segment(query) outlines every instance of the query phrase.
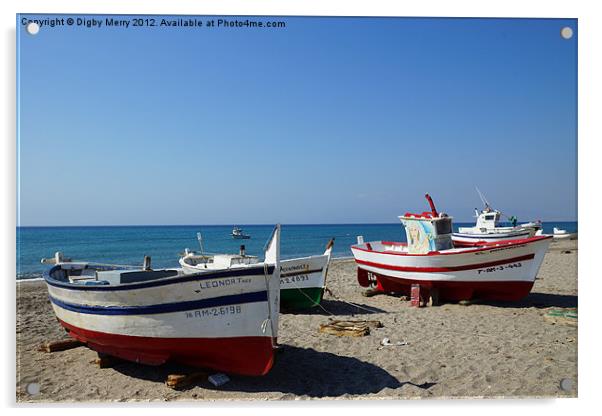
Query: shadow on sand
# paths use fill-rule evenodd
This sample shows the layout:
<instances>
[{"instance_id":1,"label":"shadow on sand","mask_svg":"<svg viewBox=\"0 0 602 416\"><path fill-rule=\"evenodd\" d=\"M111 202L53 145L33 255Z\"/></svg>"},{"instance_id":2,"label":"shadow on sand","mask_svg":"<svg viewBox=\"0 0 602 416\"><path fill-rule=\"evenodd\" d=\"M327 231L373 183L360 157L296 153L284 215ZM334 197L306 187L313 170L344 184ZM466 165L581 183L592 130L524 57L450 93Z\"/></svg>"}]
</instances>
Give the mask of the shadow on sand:
<instances>
[{"instance_id":1,"label":"shadow on sand","mask_svg":"<svg viewBox=\"0 0 602 416\"><path fill-rule=\"evenodd\" d=\"M338 397L346 394L355 395L362 395L376 393L386 388L396 389L402 387L405 383L401 382L381 368L373 364L362 361L356 358L341 356L326 352L319 352L313 349L285 346L282 352L278 354L276 362L270 373L259 379L242 377L225 386L228 390L250 392L279 392L297 395L306 395L312 397Z\"/></svg>"},{"instance_id":2,"label":"shadow on sand","mask_svg":"<svg viewBox=\"0 0 602 416\"><path fill-rule=\"evenodd\" d=\"M531 293L526 297L521 300L509 302L495 301L490 301L474 302L481 304L502 307L521 308L525 307L546 308L552 307L569 308L577 307L578 299L577 295L564 295L545 293L538 293Z\"/></svg>"},{"instance_id":3,"label":"shadow on sand","mask_svg":"<svg viewBox=\"0 0 602 416\"><path fill-rule=\"evenodd\" d=\"M256 377L231 376L231 382L216 388L207 381L196 383L188 388L199 387L224 391L256 393L257 392L278 392L295 395L305 395L311 397L338 397L346 394L361 395L376 393L386 388L397 389L407 383L426 390L437 383L427 383L419 385L409 382L401 382L380 367L351 357L340 356L326 352L319 352L314 349L284 346L278 354L274 366L266 376ZM194 369L171 364L154 367L125 362L114 367L114 370L132 377L163 383L169 374L179 373L184 374L194 372Z\"/></svg>"},{"instance_id":4,"label":"shadow on sand","mask_svg":"<svg viewBox=\"0 0 602 416\"><path fill-rule=\"evenodd\" d=\"M352 304L338 300L329 300L323 299L319 305L312 308L301 310L294 310L288 311L284 309L280 312L293 315L321 315L330 316L330 314L335 315L347 316L362 315L366 315L378 313L387 313L387 311L368 305L357 303Z\"/></svg>"}]
</instances>

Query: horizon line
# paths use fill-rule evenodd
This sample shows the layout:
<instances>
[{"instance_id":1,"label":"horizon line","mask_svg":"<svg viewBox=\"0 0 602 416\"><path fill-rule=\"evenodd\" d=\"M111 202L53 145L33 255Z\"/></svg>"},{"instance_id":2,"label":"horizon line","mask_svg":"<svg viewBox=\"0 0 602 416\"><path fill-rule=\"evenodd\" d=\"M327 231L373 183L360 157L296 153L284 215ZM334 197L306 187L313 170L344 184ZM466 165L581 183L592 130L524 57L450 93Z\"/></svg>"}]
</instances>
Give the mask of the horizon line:
<instances>
[{"instance_id":1,"label":"horizon line","mask_svg":"<svg viewBox=\"0 0 602 416\"><path fill-rule=\"evenodd\" d=\"M228 224L92 224L70 225L16 225L16 228L50 228L63 227L67 228L84 227L190 227L194 226L213 227L217 227L248 226L273 226L278 223L251 223L247 224L241 223L230 223ZM399 224L399 222L352 222L348 223L280 223L280 225L291 226L289 225L302 226L333 225L384 225ZM541 220L542 223L559 222L579 222L576 218L575 220ZM462 223L473 222L475 221L457 221L457 223Z\"/></svg>"}]
</instances>

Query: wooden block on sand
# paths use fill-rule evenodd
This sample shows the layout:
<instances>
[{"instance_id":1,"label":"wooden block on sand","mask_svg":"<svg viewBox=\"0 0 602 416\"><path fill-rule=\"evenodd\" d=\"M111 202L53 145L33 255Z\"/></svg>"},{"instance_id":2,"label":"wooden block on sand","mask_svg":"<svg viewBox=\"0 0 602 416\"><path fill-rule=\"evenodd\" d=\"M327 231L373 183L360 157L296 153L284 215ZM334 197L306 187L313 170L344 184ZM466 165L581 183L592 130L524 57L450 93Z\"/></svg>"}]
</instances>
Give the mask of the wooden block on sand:
<instances>
[{"instance_id":1,"label":"wooden block on sand","mask_svg":"<svg viewBox=\"0 0 602 416\"><path fill-rule=\"evenodd\" d=\"M40 345L38 351L48 352L49 353L58 351L62 351L86 345L79 341L72 339L65 339L67 340L53 341L47 341Z\"/></svg>"},{"instance_id":2,"label":"wooden block on sand","mask_svg":"<svg viewBox=\"0 0 602 416\"><path fill-rule=\"evenodd\" d=\"M379 295L384 294L384 292L380 290L374 289L368 289L364 291L363 290L362 295L365 297L371 297Z\"/></svg>"},{"instance_id":3,"label":"wooden block on sand","mask_svg":"<svg viewBox=\"0 0 602 416\"><path fill-rule=\"evenodd\" d=\"M174 374L168 375L166 381L166 385L173 389L178 389L183 388L189 386L194 383L201 381L207 380L209 373L202 371L192 373L188 374Z\"/></svg>"},{"instance_id":4,"label":"wooden block on sand","mask_svg":"<svg viewBox=\"0 0 602 416\"><path fill-rule=\"evenodd\" d=\"M95 364L100 368L111 368L118 364L122 363L125 361L121 359L120 358L107 355L100 355L95 359L90 362L94 364Z\"/></svg>"}]
</instances>

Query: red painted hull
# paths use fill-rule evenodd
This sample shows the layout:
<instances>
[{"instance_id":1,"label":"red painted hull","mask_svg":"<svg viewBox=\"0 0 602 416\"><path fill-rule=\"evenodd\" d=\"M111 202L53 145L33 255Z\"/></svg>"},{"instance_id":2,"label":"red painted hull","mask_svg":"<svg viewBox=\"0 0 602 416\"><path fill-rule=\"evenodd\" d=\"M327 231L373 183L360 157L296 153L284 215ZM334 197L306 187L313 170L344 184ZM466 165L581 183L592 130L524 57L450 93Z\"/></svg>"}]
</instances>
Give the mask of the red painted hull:
<instances>
[{"instance_id":1,"label":"red painted hull","mask_svg":"<svg viewBox=\"0 0 602 416\"><path fill-rule=\"evenodd\" d=\"M198 367L209 368L227 373L251 376L258 376L267 374L274 363L274 352L271 338L267 337L206 338L159 338L117 335L87 330L73 326L63 321L59 321L72 337L87 344L93 350L130 361L151 365L158 365L171 361Z\"/></svg>"},{"instance_id":2,"label":"red painted hull","mask_svg":"<svg viewBox=\"0 0 602 416\"><path fill-rule=\"evenodd\" d=\"M527 296L530 292L534 282L524 281L503 281L497 282L493 281L481 282L443 281L421 280L401 279L387 276L375 273L371 273L376 280L376 289L383 292L390 292L399 293L406 296L411 296L411 284L419 284L428 297L430 289L435 288L438 290L438 296L440 300L453 301L457 301L473 299L486 300L511 301L519 300ZM357 275L358 281L361 286L367 287L371 283L368 277L368 273L365 269L358 268Z\"/></svg>"}]
</instances>

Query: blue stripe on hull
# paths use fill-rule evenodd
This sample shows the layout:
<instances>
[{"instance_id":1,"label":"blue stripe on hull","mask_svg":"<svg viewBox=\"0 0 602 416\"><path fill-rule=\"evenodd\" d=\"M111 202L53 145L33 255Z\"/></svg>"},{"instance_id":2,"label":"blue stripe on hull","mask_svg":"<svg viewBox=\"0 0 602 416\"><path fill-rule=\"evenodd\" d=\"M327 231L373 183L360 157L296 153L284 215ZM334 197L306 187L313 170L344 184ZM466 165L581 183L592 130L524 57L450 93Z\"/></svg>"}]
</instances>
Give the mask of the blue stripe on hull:
<instances>
[{"instance_id":1,"label":"blue stripe on hull","mask_svg":"<svg viewBox=\"0 0 602 416\"><path fill-rule=\"evenodd\" d=\"M142 315L168 313L207 308L231 305L245 303L251 303L267 301L267 291L260 291L235 295L231 295L199 300L164 304L139 306L97 306L76 304L62 301L54 297L50 296L51 302L60 307L70 311L84 314L107 315Z\"/></svg>"},{"instance_id":2,"label":"blue stripe on hull","mask_svg":"<svg viewBox=\"0 0 602 416\"><path fill-rule=\"evenodd\" d=\"M239 269L214 271L176 277L169 277L142 283L133 283L117 285L97 286L89 286L58 281L50 275L61 266L56 266L43 273L43 277L47 284L53 286L72 290L95 291L116 291L131 290L175 284L221 278L244 276L264 276L264 267L243 268ZM274 271L274 265L269 265L267 271L270 276ZM93 268L94 264L89 265Z\"/></svg>"}]
</instances>

